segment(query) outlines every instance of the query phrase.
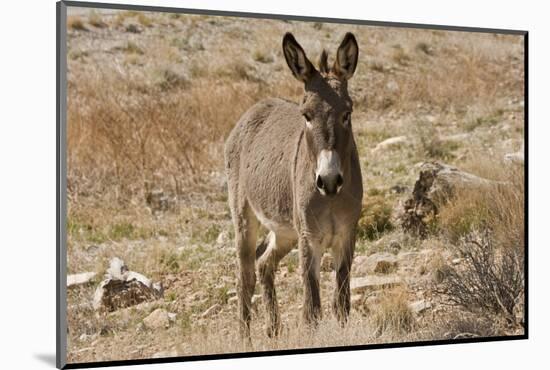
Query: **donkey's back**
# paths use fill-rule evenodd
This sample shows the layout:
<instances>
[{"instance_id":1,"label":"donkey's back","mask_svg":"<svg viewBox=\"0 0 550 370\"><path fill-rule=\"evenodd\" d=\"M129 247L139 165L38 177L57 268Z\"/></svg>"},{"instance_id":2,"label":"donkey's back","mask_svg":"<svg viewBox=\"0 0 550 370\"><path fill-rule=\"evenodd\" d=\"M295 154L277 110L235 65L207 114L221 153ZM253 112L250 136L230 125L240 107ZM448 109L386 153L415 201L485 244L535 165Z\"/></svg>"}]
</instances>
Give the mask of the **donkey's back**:
<instances>
[{"instance_id":1,"label":"donkey's back","mask_svg":"<svg viewBox=\"0 0 550 370\"><path fill-rule=\"evenodd\" d=\"M299 123L301 115L297 104L283 99L273 98L258 102L245 113L234 128L226 142L225 149L225 164L232 211L239 217L246 217L248 212L252 211L262 224L270 230L278 233L293 234L292 215L292 164L301 135L302 127Z\"/></svg>"}]
</instances>

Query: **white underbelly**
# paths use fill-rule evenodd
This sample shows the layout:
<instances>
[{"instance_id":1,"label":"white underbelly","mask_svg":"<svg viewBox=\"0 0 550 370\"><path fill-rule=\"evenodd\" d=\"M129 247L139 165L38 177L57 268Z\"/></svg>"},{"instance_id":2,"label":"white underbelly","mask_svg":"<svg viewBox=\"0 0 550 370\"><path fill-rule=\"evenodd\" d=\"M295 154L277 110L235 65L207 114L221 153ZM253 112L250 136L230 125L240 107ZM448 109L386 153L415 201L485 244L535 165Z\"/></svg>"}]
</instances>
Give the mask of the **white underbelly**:
<instances>
[{"instance_id":1,"label":"white underbelly","mask_svg":"<svg viewBox=\"0 0 550 370\"><path fill-rule=\"evenodd\" d=\"M267 217L262 213L253 208L254 213L259 221L265 228L274 233L279 237L290 239L297 239L297 233L292 225L275 219L271 219Z\"/></svg>"}]
</instances>

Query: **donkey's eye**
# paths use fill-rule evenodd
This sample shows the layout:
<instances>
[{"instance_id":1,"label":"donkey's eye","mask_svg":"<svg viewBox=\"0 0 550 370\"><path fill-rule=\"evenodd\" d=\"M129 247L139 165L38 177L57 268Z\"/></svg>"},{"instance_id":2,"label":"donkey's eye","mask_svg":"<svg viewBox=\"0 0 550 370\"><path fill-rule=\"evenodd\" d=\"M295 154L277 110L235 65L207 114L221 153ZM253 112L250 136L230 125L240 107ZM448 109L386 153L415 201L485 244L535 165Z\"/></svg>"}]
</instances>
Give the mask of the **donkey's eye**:
<instances>
[{"instance_id":1,"label":"donkey's eye","mask_svg":"<svg viewBox=\"0 0 550 370\"><path fill-rule=\"evenodd\" d=\"M343 124L345 125L349 125L351 121L351 114L350 112L346 112L343 117Z\"/></svg>"}]
</instances>

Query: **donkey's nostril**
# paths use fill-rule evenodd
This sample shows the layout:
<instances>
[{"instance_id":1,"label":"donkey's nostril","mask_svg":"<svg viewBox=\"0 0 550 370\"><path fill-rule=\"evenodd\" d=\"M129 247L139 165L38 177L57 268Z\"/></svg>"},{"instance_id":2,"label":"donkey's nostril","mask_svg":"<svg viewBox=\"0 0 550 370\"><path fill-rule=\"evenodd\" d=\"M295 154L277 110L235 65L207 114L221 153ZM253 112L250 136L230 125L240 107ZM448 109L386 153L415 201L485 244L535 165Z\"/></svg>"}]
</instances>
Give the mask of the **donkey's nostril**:
<instances>
[{"instance_id":1,"label":"donkey's nostril","mask_svg":"<svg viewBox=\"0 0 550 370\"><path fill-rule=\"evenodd\" d=\"M316 185L319 189L323 189L324 185L323 181L320 175L318 175L316 181Z\"/></svg>"},{"instance_id":2,"label":"donkey's nostril","mask_svg":"<svg viewBox=\"0 0 550 370\"><path fill-rule=\"evenodd\" d=\"M337 187L341 187L343 184L343 179L342 175L338 174L336 181L336 183Z\"/></svg>"}]
</instances>

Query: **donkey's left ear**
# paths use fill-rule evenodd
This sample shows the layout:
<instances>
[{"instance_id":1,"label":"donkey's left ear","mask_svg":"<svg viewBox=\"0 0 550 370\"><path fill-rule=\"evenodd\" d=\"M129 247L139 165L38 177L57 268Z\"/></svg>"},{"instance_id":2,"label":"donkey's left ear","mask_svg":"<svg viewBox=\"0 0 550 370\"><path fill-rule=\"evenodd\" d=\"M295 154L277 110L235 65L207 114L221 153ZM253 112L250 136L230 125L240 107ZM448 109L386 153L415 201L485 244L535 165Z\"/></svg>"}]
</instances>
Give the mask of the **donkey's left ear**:
<instances>
[{"instance_id":1,"label":"donkey's left ear","mask_svg":"<svg viewBox=\"0 0 550 370\"><path fill-rule=\"evenodd\" d=\"M348 32L345 36L338 49L335 62L333 68L334 73L341 79L348 79L352 77L355 71L357 65L358 59L358 45L354 35Z\"/></svg>"}]
</instances>

